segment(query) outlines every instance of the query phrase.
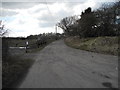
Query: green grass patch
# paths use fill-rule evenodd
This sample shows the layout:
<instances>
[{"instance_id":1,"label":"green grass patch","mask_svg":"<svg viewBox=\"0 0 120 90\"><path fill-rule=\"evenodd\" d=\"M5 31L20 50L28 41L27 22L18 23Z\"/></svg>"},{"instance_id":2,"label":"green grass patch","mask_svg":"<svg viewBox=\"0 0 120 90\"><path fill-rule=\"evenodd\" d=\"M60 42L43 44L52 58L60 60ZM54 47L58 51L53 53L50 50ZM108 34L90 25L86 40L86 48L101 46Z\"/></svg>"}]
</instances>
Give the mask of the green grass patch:
<instances>
[{"instance_id":1,"label":"green grass patch","mask_svg":"<svg viewBox=\"0 0 120 90\"><path fill-rule=\"evenodd\" d=\"M17 80L21 80L19 79L23 76L22 75L26 73L32 64L33 64L34 60L30 59L23 59L17 56L14 56L10 57L6 60L8 61L3 61L2 64L2 86L3 88L7 88L12 87L13 84L17 82Z\"/></svg>"},{"instance_id":2,"label":"green grass patch","mask_svg":"<svg viewBox=\"0 0 120 90\"><path fill-rule=\"evenodd\" d=\"M38 52L51 43L57 40L54 39L50 39L52 40L48 40L46 44L40 46L39 49L36 45L36 48L30 49L28 49L28 52L33 53Z\"/></svg>"},{"instance_id":3,"label":"green grass patch","mask_svg":"<svg viewBox=\"0 0 120 90\"><path fill-rule=\"evenodd\" d=\"M28 54L24 54L26 53L24 51L21 55L19 51L18 52L17 50L18 54L17 56L10 56L6 58L8 59L3 60L2 65L2 87L5 88L11 88L18 83L18 85L23 78L24 78L25 74L27 74L28 71L31 66L34 62L35 60L27 58L26 59L24 55L26 55ZM47 43L43 45L38 48L37 47L36 43L35 45L35 40L31 40L29 41L30 45L33 45L31 49L30 47L28 50L28 53L32 53L30 54L34 53L34 54L39 51L41 50L46 46L56 40L54 39L52 39L47 42ZM24 46L25 44L25 40L21 40L15 41L16 40L11 40L10 42L9 40L9 45L11 46L15 46L16 43L19 43L18 46ZM12 51L9 53L13 53Z\"/></svg>"},{"instance_id":4,"label":"green grass patch","mask_svg":"<svg viewBox=\"0 0 120 90\"><path fill-rule=\"evenodd\" d=\"M33 53L41 51L46 45L43 45L38 48L34 48L29 50L28 48L28 53Z\"/></svg>"}]
</instances>

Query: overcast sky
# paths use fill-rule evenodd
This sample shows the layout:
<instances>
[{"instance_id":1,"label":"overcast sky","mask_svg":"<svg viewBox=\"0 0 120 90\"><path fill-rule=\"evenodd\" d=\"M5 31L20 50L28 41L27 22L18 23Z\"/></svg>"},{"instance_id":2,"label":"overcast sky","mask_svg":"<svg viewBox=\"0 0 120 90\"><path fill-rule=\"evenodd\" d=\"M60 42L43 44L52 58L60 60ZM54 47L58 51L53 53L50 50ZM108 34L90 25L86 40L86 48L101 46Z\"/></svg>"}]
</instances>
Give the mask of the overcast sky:
<instances>
[{"instance_id":1,"label":"overcast sky","mask_svg":"<svg viewBox=\"0 0 120 90\"><path fill-rule=\"evenodd\" d=\"M37 34L51 32L55 32L55 24L61 20L63 18L68 16L79 15L80 15L82 11L84 11L87 7L91 7L93 10L98 8L102 5L101 4L105 2L105 3L113 1L115 2L116 0L80 0L31 0L31 1L26 0L22 1L14 0L3 0L0 4L0 10L2 11L0 14L0 20L3 20L6 27L7 28L11 31L9 31L9 36L15 36L13 37L20 36L27 36L33 34L31 35ZM58 32L62 33L63 32L59 27ZM100 2L101 1L103 2Z\"/></svg>"}]
</instances>

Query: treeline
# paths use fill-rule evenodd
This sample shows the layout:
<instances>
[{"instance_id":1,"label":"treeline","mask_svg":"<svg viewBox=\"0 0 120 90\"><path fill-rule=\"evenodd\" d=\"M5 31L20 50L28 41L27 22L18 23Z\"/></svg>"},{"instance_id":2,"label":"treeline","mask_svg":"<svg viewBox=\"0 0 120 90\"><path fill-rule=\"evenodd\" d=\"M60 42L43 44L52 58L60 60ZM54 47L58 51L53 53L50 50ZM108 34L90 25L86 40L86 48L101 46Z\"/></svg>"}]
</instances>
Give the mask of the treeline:
<instances>
[{"instance_id":1,"label":"treeline","mask_svg":"<svg viewBox=\"0 0 120 90\"><path fill-rule=\"evenodd\" d=\"M35 35L31 35L27 36L27 39L38 39L43 37L52 38L58 38L64 35L59 33L54 33L50 32L52 33L46 33Z\"/></svg>"},{"instance_id":2,"label":"treeline","mask_svg":"<svg viewBox=\"0 0 120 90\"><path fill-rule=\"evenodd\" d=\"M106 4L102 5L102 7L97 10L93 11L92 11L91 7L89 7L81 13L80 18L76 18L76 16L66 17L61 20L60 23L56 24L59 25L57 26L63 29L65 34L69 36L79 36L84 38L85 37L90 37L107 36L118 36L120 33L120 24L119 26L120 22L120 1L113 4L109 5Z\"/></svg>"},{"instance_id":3,"label":"treeline","mask_svg":"<svg viewBox=\"0 0 120 90\"><path fill-rule=\"evenodd\" d=\"M54 33L50 32L52 33L46 33L35 35L30 35L26 37L2 37L2 55L3 59L7 59L6 58L9 54L9 47L14 47L12 46L16 47L15 46L17 47L22 46L27 46L25 44L27 40L29 42L29 46L32 50L34 48L35 49L37 47L41 47L39 46L45 45L51 42L62 38L63 36L63 34L58 33Z\"/></svg>"},{"instance_id":4,"label":"treeline","mask_svg":"<svg viewBox=\"0 0 120 90\"><path fill-rule=\"evenodd\" d=\"M27 40L30 41L33 39L36 41L34 42L36 43L32 44L32 47L36 46L36 44L38 48L51 42L62 38L63 36L63 34L57 33L42 33L44 34L35 35L31 35L27 37Z\"/></svg>"}]
</instances>

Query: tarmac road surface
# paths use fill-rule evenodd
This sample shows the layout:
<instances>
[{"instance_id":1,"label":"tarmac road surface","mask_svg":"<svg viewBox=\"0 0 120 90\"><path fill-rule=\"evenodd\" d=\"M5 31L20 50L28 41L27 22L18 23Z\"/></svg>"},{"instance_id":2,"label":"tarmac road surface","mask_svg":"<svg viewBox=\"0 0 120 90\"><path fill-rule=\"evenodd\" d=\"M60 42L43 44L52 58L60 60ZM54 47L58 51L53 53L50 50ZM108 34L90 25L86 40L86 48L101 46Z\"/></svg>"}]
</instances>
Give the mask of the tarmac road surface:
<instances>
[{"instance_id":1,"label":"tarmac road surface","mask_svg":"<svg viewBox=\"0 0 120 90\"><path fill-rule=\"evenodd\" d=\"M118 58L117 56L107 55L90 52L85 51L81 50L74 49L69 47L65 45L63 40L59 40L52 43L47 46L41 51L39 53L36 57L35 60L36 60L32 67L30 69L25 79L19 87L20 88L118 88Z\"/></svg>"}]
</instances>

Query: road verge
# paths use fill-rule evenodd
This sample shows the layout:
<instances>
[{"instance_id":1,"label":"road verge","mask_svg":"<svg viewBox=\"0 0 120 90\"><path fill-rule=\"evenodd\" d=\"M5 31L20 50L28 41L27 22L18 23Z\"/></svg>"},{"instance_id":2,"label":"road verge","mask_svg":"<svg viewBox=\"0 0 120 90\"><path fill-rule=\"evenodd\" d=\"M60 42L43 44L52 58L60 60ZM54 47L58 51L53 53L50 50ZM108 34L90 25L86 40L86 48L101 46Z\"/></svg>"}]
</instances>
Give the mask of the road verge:
<instances>
[{"instance_id":1,"label":"road verge","mask_svg":"<svg viewBox=\"0 0 120 90\"><path fill-rule=\"evenodd\" d=\"M118 50L119 52L118 48L119 50L118 45L118 37L107 37L109 36L102 37L98 37L88 38L84 38L80 39L80 38L76 36L74 37L68 37L64 39L65 44L73 48L84 50L89 51L100 53L106 54L117 55L118 55Z\"/></svg>"}]
</instances>

